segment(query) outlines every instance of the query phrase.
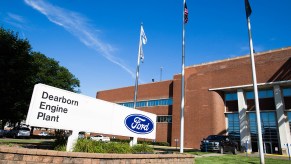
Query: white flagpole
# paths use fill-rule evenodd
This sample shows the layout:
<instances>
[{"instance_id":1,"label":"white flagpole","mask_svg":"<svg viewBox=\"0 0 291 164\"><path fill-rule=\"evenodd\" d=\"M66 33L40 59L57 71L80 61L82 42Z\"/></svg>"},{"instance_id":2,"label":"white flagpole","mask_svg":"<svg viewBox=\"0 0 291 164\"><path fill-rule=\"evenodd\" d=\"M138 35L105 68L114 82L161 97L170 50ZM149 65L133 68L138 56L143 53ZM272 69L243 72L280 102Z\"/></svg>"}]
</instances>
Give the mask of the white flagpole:
<instances>
[{"instance_id":1,"label":"white flagpole","mask_svg":"<svg viewBox=\"0 0 291 164\"><path fill-rule=\"evenodd\" d=\"M136 74L135 88L134 93L134 110L136 107L137 96L138 88L138 81L139 73L140 57L141 53L142 39L142 25L141 23L140 36L139 42L138 55L137 65Z\"/></svg>"},{"instance_id":2,"label":"white flagpole","mask_svg":"<svg viewBox=\"0 0 291 164\"><path fill-rule=\"evenodd\" d=\"M247 23L248 27L249 41L250 51L250 55L252 70L253 85L255 101L255 105L257 121L258 136L259 142L259 147L260 163L263 164L265 163L264 156L263 146L262 135L261 123L260 112L259 104L258 91L257 85L256 70L255 65L253 45L252 38L251 27L250 20L250 16L247 16Z\"/></svg>"},{"instance_id":3,"label":"white flagpole","mask_svg":"<svg viewBox=\"0 0 291 164\"><path fill-rule=\"evenodd\" d=\"M180 153L183 153L184 147L184 72L185 54L185 8L186 0L184 0L183 5L183 22L182 39L182 71L181 76L182 74L181 83L181 103L180 120Z\"/></svg>"}]
</instances>

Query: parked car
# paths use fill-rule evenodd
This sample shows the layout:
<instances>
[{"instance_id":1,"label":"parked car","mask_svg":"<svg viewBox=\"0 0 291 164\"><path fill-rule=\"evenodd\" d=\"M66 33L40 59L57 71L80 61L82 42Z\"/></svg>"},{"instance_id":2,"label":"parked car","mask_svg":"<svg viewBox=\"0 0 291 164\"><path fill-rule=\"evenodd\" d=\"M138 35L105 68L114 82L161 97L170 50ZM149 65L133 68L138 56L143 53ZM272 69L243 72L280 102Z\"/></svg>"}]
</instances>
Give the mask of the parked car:
<instances>
[{"instance_id":1,"label":"parked car","mask_svg":"<svg viewBox=\"0 0 291 164\"><path fill-rule=\"evenodd\" d=\"M8 131L5 136L7 137L18 138L22 137L29 138L30 136L30 129L26 127L17 127L13 128L14 129Z\"/></svg>"},{"instance_id":2,"label":"parked car","mask_svg":"<svg viewBox=\"0 0 291 164\"><path fill-rule=\"evenodd\" d=\"M78 137L79 139L83 139L87 136L85 136L85 132L79 132Z\"/></svg>"},{"instance_id":3,"label":"parked car","mask_svg":"<svg viewBox=\"0 0 291 164\"><path fill-rule=\"evenodd\" d=\"M0 136L1 138L5 136L4 135L5 131L2 129L0 129Z\"/></svg>"},{"instance_id":4,"label":"parked car","mask_svg":"<svg viewBox=\"0 0 291 164\"><path fill-rule=\"evenodd\" d=\"M91 136L90 139L98 141L109 142L110 140L110 138L108 137L106 137L102 135L98 135L94 136Z\"/></svg>"},{"instance_id":5,"label":"parked car","mask_svg":"<svg viewBox=\"0 0 291 164\"><path fill-rule=\"evenodd\" d=\"M222 154L225 152L232 152L233 154L237 154L238 146L237 142L233 141L228 137L230 136L216 135L210 135L205 139L204 137L203 140L201 142L200 149L202 152L213 151L214 151L218 152Z\"/></svg>"},{"instance_id":6,"label":"parked car","mask_svg":"<svg viewBox=\"0 0 291 164\"><path fill-rule=\"evenodd\" d=\"M38 134L40 136L50 136L48 132L45 132L43 131Z\"/></svg>"}]
</instances>

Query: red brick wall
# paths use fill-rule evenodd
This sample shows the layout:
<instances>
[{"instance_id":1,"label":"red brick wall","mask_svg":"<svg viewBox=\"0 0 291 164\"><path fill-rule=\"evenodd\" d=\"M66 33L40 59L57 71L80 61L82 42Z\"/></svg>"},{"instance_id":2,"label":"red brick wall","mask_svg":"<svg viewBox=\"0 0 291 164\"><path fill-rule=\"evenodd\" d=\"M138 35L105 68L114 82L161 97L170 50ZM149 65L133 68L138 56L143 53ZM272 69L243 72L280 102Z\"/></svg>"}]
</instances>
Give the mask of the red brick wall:
<instances>
[{"instance_id":1,"label":"red brick wall","mask_svg":"<svg viewBox=\"0 0 291 164\"><path fill-rule=\"evenodd\" d=\"M179 139L180 142L180 117L181 103L180 105L181 99L181 76L177 75L178 76L174 76L173 89L173 103L172 108L173 106L172 115L172 127L171 144L172 146L176 144L175 139ZM178 147L180 144L179 143L178 141Z\"/></svg>"},{"instance_id":2,"label":"red brick wall","mask_svg":"<svg viewBox=\"0 0 291 164\"><path fill-rule=\"evenodd\" d=\"M71 164L77 163L80 164L90 164L113 163L134 163L139 164L154 163L161 163L174 164L178 163L189 164L195 164L194 156L189 154L107 154L93 153L71 152L65 152L49 150L33 149L18 148L12 147L0 146L0 164L33 164L49 163L64 164L62 163Z\"/></svg>"},{"instance_id":3,"label":"red brick wall","mask_svg":"<svg viewBox=\"0 0 291 164\"><path fill-rule=\"evenodd\" d=\"M156 138L156 142L166 142L171 143L171 136L172 128L172 124L164 123L157 123Z\"/></svg>"},{"instance_id":4,"label":"red brick wall","mask_svg":"<svg viewBox=\"0 0 291 164\"><path fill-rule=\"evenodd\" d=\"M171 88L172 84L172 80L168 80L168 81L157 82L139 85L138 88L137 100L158 99L163 98L167 98L172 97L172 92ZM98 91L96 97L96 98L101 99L108 101L115 102L125 102L129 101L133 102L134 98L134 86L129 86L131 87L126 87L122 88L109 90L103 91Z\"/></svg>"}]
</instances>

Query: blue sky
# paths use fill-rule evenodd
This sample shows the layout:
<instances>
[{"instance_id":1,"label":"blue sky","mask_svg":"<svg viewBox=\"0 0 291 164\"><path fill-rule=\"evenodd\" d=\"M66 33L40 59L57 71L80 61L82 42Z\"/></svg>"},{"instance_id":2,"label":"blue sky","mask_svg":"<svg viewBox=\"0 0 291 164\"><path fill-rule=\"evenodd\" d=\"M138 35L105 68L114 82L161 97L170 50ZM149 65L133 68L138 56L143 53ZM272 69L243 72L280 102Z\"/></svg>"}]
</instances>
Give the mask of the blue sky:
<instances>
[{"instance_id":1,"label":"blue sky","mask_svg":"<svg viewBox=\"0 0 291 164\"><path fill-rule=\"evenodd\" d=\"M27 38L32 46L33 50L40 52L58 61L79 79L81 83L80 91L85 95L95 97L97 91L129 86L133 86L135 82L140 25L142 21L147 38L147 44L143 46L145 60L140 66L140 74L139 83L142 84L160 80L160 68L163 67L162 80L172 79L173 75L181 73L182 31L183 0L143 0L125 0L121 1L117 0L101 1L86 0L0 0L0 26L17 32L21 38ZM186 0L189 12L189 20L186 26L186 58L185 65L188 66L245 55L249 54L248 35L245 15L244 0ZM252 8L251 22L252 28L254 48L257 52L266 51L291 46L291 0L249 0Z\"/></svg>"}]
</instances>

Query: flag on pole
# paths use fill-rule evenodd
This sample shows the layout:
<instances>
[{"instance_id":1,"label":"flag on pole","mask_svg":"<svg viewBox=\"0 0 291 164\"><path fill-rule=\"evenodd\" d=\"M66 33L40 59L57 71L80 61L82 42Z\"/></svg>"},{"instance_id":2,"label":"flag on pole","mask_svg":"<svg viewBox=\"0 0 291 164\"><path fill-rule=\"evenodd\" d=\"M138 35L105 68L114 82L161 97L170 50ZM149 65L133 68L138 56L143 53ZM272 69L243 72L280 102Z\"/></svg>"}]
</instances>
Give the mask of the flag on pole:
<instances>
[{"instance_id":1,"label":"flag on pole","mask_svg":"<svg viewBox=\"0 0 291 164\"><path fill-rule=\"evenodd\" d=\"M142 63L144 62L144 55L142 47L142 44L147 44L145 43L147 43L147 38L143 28L143 26L141 26L141 30L140 34L141 42L143 43L141 44L140 45L140 52L139 56Z\"/></svg>"},{"instance_id":2,"label":"flag on pole","mask_svg":"<svg viewBox=\"0 0 291 164\"><path fill-rule=\"evenodd\" d=\"M252 11L251 7L248 0L245 0L245 6L246 14L247 18L251 15Z\"/></svg>"},{"instance_id":3,"label":"flag on pole","mask_svg":"<svg viewBox=\"0 0 291 164\"><path fill-rule=\"evenodd\" d=\"M188 21L188 11L186 2L185 1L184 8L184 23L186 24Z\"/></svg>"},{"instance_id":4,"label":"flag on pole","mask_svg":"<svg viewBox=\"0 0 291 164\"><path fill-rule=\"evenodd\" d=\"M136 108L137 93L138 91L138 83L139 69L140 61L143 62L144 60L144 55L143 51L142 46L147 43L147 38L144 31L143 26L141 23L140 34L139 42L138 57L137 63L136 76L135 84L134 97L134 101L133 108Z\"/></svg>"},{"instance_id":5,"label":"flag on pole","mask_svg":"<svg viewBox=\"0 0 291 164\"><path fill-rule=\"evenodd\" d=\"M147 43L147 38L144 31L143 26L141 26L141 33L142 43L145 44Z\"/></svg>"}]
</instances>

